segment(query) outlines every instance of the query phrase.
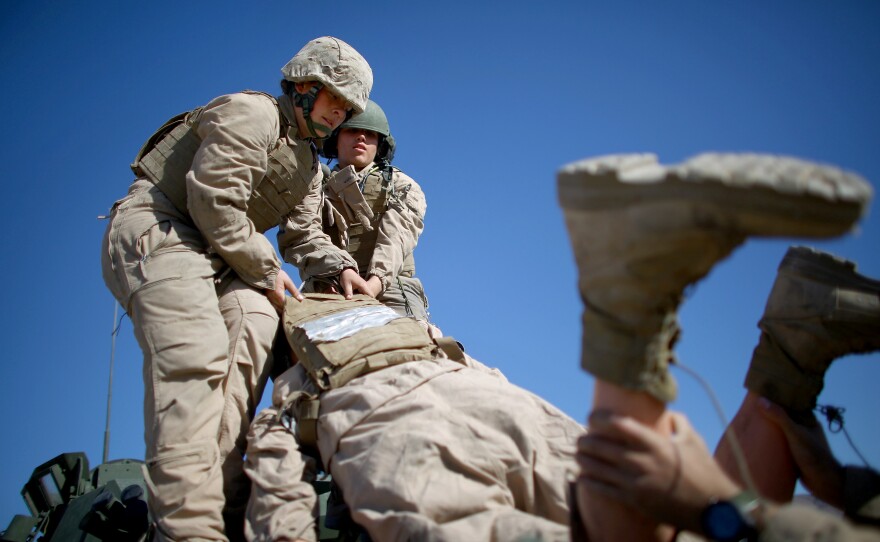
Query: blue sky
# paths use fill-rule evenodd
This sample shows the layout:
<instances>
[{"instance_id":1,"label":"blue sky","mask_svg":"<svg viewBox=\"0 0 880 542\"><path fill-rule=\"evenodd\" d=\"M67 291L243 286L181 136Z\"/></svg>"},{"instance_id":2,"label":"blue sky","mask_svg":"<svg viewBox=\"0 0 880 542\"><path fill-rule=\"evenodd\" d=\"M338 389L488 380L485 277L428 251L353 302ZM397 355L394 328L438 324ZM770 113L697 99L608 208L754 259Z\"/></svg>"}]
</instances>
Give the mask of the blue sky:
<instances>
[{"instance_id":1,"label":"blue sky","mask_svg":"<svg viewBox=\"0 0 880 542\"><path fill-rule=\"evenodd\" d=\"M280 67L310 38L333 34L352 44L370 61L376 78L372 97L386 110L398 147L395 163L419 182L429 198L426 229L416 252L418 274L426 285L434 321L484 363L501 368L511 381L539 394L582 421L591 399L592 380L579 369L580 313L575 270L556 197L555 172L565 163L590 156L624 152L653 152L669 164L706 150L782 153L835 164L880 183L880 4L872 1L608 2L397 2L370 3L228 2L34 2L0 2L0 115L6 127L0 137L0 177L8 189L0 226L5 233L0 271L6 290L1 331L5 358L0 366L0 526L25 509L18 492L35 466L62 452L82 450L96 466L101 461L114 300L100 279L99 248L105 222L95 219L126 192L132 176L127 166L143 142L166 118L226 93L250 88L277 93ZM743 395L741 384L758 332L756 328L779 261L790 243L805 242L855 260L865 274L880 278L880 218L874 205L854 235L819 242L785 239L750 241L694 288L680 313L684 330L678 357L710 381L730 415ZM880 435L875 431L880 354L843 359L831 369L821 401L846 407L847 429L873 465L880 465ZM127 319L117 340L110 458L143 458L141 356ZM681 394L674 407L685 411L713 446L722 429L704 393L680 372ZM831 436L832 447L845 462L857 460L842 436Z\"/></svg>"}]
</instances>

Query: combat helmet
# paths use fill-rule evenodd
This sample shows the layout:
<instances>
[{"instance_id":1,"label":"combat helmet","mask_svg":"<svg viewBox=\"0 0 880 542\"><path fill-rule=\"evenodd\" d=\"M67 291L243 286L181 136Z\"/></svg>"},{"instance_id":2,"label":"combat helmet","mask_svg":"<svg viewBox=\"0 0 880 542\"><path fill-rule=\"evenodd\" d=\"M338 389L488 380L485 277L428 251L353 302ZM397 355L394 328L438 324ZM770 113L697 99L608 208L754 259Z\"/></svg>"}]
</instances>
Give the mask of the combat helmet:
<instances>
[{"instance_id":1,"label":"combat helmet","mask_svg":"<svg viewBox=\"0 0 880 542\"><path fill-rule=\"evenodd\" d=\"M367 100L366 106L363 112L353 116L340 125L323 144L321 154L327 158L338 158L338 137L339 131L345 128L363 129L379 133L379 142L375 162L386 161L391 162L394 156L395 144L386 115L380 106L371 100Z\"/></svg>"},{"instance_id":2,"label":"combat helmet","mask_svg":"<svg viewBox=\"0 0 880 542\"><path fill-rule=\"evenodd\" d=\"M355 49L345 42L337 38L326 36L309 41L281 70L284 80L294 82L318 81L307 94L301 94L293 91L294 103L302 108L309 130L314 137L318 137L310 114L317 94L324 85L351 104L354 113L360 113L364 111L373 83L372 71L368 63Z\"/></svg>"}]
</instances>

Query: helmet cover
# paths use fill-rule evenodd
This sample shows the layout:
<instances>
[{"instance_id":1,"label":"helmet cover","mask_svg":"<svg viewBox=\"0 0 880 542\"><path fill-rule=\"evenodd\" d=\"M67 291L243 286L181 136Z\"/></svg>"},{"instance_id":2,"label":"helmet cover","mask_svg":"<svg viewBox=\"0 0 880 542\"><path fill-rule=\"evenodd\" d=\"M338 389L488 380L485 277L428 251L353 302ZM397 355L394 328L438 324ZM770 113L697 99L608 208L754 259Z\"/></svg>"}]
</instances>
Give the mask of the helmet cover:
<instances>
[{"instance_id":1,"label":"helmet cover","mask_svg":"<svg viewBox=\"0 0 880 542\"><path fill-rule=\"evenodd\" d=\"M355 113L360 113L364 111L372 87L373 79L372 71L368 63L355 49L345 42L337 38L326 36L309 41L281 70L284 79L293 82L317 81L328 87L335 93L350 103Z\"/></svg>"}]
</instances>

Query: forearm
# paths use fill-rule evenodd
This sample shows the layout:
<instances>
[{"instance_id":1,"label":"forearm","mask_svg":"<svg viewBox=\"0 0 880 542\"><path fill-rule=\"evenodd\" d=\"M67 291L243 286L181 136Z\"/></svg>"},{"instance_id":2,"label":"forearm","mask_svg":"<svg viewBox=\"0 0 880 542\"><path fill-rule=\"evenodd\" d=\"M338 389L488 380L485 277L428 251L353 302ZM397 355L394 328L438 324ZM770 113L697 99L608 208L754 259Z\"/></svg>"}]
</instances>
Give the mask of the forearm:
<instances>
[{"instance_id":1,"label":"forearm","mask_svg":"<svg viewBox=\"0 0 880 542\"><path fill-rule=\"evenodd\" d=\"M399 199L391 201L380 222L376 245L367 274L379 277L387 288L389 281L401 273L406 256L414 251L424 227L424 218L426 210L426 201L423 193L416 183L407 177L398 173L397 182L397 190L404 193Z\"/></svg>"},{"instance_id":2,"label":"forearm","mask_svg":"<svg viewBox=\"0 0 880 542\"><path fill-rule=\"evenodd\" d=\"M199 228L215 250L243 281L259 289L272 290L276 285L276 278L282 265L270 241L263 235L253 230L252 223L244 216L240 216L237 222L230 222L214 228L203 226Z\"/></svg>"},{"instance_id":3,"label":"forearm","mask_svg":"<svg viewBox=\"0 0 880 542\"><path fill-rule=\"evenodd\" d=\"M375 248L368 267L365 274L368 277L372 276L377 278L381 281L383 289L386 289L391 283L401 272L405 255L401 243L390 238L382 231L380 231Z\"/></svg>"},{"instance_id":4,"label":"forearm","mask_svg":"<svg viewBox=\"0 0 880 542\"><path fill-rule=\"evenodd\" d=\"M316 178L312 183L308 194L300 204L295 207L279 228L277 241L284 260L300 269L306 276L325 277L338 275L342 270L349 267L357 270L357 265L353 258L344 250L334 245L328 235L323 231L320 213L322 205L321 184L320 178Z\"/></svg>"},{"instance_id":5,"label":"forearm","mask_svg":"<svg viewBox=\"0 0 880 542\"><path fill-rule=\"evenodd\" d=\"M640 512L637 508L600 494L587 494L582 486L578 498L582 519L591 539L604 540L619 540L628 539L637 540L666 541L671 539L673 529ZM668 416L664 416L666 410L664 404L646 393L628 390L597 378L594 385L593 412L610 412L618 415L630 417L663 435L671 435L672 429Z\"/></svg>"},{"instance_id":6,"label":"forearm","mask_svg":"<svg viewBox=\"0 0 880 542\"><path fill-rule=\"evenodd\" d=\"M265 174L268 158L267 149L277 138L278 129L277 109L266 97L237 94L215 99L204 108L197 129L202 141L186 177L187 203L189 213L195 224L213 249L246 282L258 288L272 289L281 264L269 240L255 230L247 215L247 201L253 188Z\"/></svg>"},{"instance_id":7,"label":"forearm","mask_svg":"<svg viewBox=\"0 0 880 542\"><path fill-rule=\"evenodd\" d=\"M759 396L749 391L736 414L720 440L715 451L715 458L728 475L743 488L749 486L738 463L732 438L736 439L743 453L743 459L759 494L776 502L788 502L792 498L797 480L797 468L784 432L759 412Z\"/></svg>"}]
</instances>

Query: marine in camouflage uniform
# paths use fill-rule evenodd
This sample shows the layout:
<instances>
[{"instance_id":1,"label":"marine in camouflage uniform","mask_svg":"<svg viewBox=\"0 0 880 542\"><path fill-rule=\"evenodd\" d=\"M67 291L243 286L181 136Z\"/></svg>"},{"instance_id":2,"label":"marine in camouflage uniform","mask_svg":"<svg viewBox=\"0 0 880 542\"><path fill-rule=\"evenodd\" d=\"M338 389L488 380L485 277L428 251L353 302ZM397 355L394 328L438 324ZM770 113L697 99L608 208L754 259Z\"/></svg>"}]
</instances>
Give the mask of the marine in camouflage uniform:
<instances>
[{"instance_id":1,"label":"marine in camouflage uniform","mask_svg":"<svg viewBox=\"0 0 880 542\"><path fill-rule=\"evenodd\" d=\"M361 275L372 288L371 293L378 299L401 314L415 318L433 333L440 335L439 329L429 324L428 303L421 281L415 277L414 251L424 227L424 219L427 205L424 193L418 183L392 164L396 146L386 115L379 105L369 99L364 112L346 121L325 141L321 153L328 158L338 161L325 180L323 228L337 246L345 249L355 260ZM308 264L300 267L302 276L306 281L304 291L324 291L328 285L318 277L331 275L337 264L330 253L305 253L301 250L290 249L285 252L293 262L304 261Z\"/></svg>"},{"instance_id":2,"label":"marine in camouflage uniform","mask_svg":"<svg viewBox=\"0 0 880 542\"><path fill-rule=\"evenodd\" d=\"M584 428L544 400L509 383L499 372L491 370L459 351L451 338L432 339L418 323L363 295L348 302L335 295L308 294L305 302L288 301L284 316L284 331L299 362L274 381L273 406L259 413L250 428L245 469L254 483L248 510L247 531L249 540L315 540L315 495L311 482L320 463L339 487L353 519L376 541L569 540L568 482L577 469L573 458L575 439Z\"/></svg>"},{"instance_id":3,"label":"marine in camouflage uniform","mask_svg":"<svg viewBox=\"0 0 880 542\"><path fill-rule=\"evenodd\" d=\"M286 291L299 296L264 231L294 219L309 223L308 215L319 212L311 203L320 199L320 177L314 139L328 136L351 112L362 112L372 85L372 72L365 59L349 45L329 36L310 41L282 70L284 95L277 97L250 91L218 97L203 107L172 119L147 142L131 166L137 176L125 198L114 203L102 248L102 270L107 286L129 314L143 354L145 440L150 504L160 540L227 540L223 525L232 539L241 539L243 510L250 484L241 470L246 431L265 384L271 363L270 350ZM340 260L355 265L344 251L337 250L318 226L302 229L298 237L338 254Z\"/></svg>"}]
</instances>

